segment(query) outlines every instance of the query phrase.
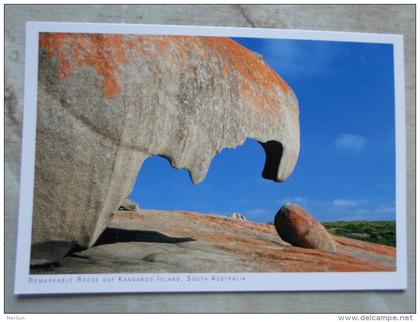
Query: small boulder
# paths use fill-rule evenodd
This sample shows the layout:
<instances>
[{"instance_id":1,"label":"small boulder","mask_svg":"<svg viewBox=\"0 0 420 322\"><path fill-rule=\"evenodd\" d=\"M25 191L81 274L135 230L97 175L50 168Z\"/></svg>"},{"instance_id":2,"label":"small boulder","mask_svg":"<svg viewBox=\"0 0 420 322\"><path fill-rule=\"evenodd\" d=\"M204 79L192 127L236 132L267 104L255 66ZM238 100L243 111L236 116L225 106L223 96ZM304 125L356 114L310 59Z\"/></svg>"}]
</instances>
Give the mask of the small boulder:
<instances>
[{"instance_id":1,"label":"small boulder","mask_svg":"<svg viewBox=\"0 0 420 322\"><path fill-rule=\"evenodd\" d=\"M235 212L230 215L228 216L231 218L235 220L239 220L246 221L246 217L241 214L237 212Z\"/></svg>"},{"instance_id":2,"label":"small boulder","mask_svg":"<svg viewBox=\"0 0 420 322\"><path fill-rule=\"evenodd\" d=\"M297 246L307 248L323 250L336 253L336 246L334 241L331 236L322 224L313 217L308 214L306 210L296 204L284 204L275 217L275 227L279 235L284 241L288 242L294 246Z\"/></svg>"},{"instance_id":3,"label":"small boulder","mask_svg":"<svg viewBox=\"0 0 420 322\"><path fill-rule=\"evenodd\" d=\"M135 202L127 198L119 207L118 210L121 211L140 211L140 209L139 205Z\"/></svg>"}]
</instances>

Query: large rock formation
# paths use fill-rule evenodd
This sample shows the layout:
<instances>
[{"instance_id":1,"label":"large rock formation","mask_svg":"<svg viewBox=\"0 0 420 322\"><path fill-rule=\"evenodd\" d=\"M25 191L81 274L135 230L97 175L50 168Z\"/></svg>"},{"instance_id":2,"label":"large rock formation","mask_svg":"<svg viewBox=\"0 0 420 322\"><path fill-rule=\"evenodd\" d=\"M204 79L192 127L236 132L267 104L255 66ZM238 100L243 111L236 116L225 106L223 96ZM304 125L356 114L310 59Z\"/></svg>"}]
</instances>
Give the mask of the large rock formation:
<instances>
[{"instance_id":1,"label":"large rock formation","mask_svg":"<svg viewBox=\"0 0 420 322\"><path fill-rule=\"evenodd\" d=\"M297 161L300 146L299 115L298 104L294 93L279 75L253 53L230 39L218 37L195 37L41 33L39 45L39 72L36 163L32 248L32 262L50 262L45 248L53 244L64 252L74 246L89 247L93 245L108 223L113 213L129 194L142 163L151 155L161 155L167 157L174 167L188 169L195 184L203 180L214 155L224 148L239 146L247 138L253 138L262 143L267 156L263 177L281 182L290 175Z\"/></svg>"},{"instance_id":2,"label":"large rock formation","mask_svg":"<svg viewBox=\"0 0 420 322\"><path fill-rule=\"evenodd\" d=\"M296 204L285 204L278 212L275 218L275 227L280 237L284 240L292 244L292 245L307 248L318 249L332 252L336 252L336 246L333 239L329 233L321 223L311 216L301 207Z\"/></svg>"}]
</instances>

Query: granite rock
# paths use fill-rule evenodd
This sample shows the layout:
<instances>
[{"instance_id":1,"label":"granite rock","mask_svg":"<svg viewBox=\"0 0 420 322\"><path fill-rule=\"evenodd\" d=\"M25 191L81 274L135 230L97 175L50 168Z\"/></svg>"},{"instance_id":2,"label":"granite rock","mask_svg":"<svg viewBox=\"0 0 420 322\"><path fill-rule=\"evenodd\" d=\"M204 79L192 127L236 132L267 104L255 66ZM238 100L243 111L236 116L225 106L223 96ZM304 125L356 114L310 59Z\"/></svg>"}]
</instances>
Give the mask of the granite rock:
<instances>
[{"instance_id":1,"label":"granite rock","mask_svg":"<svg viewBox=\"0 0 420 322\"><path fill-rule=\"evenodd\" d=\"M47 252L38 250L52 241L68 246L91 247L108 224L113 214L129 194L144 160L155 154L168 158L174 167L188 170L194 183L202 181L214 156L224 148L240 146L247 138L253 138L262 144L267 155L263 176L269 180L283 181L291 174L297 161L300 147L299 113L298 102L292 90L272 68L253 53L230 39L221 37L151 36L68 33L40 33L39 52L39 71L34 204L32 240L32 259L36 260L38 255L46 256Z\"/></svg>"},{"instance_id":2,"label":"granite rock","mask_svg":"<svg viewBox=\"0 0 420 322\"><path fill-rule=\"evenodd\" d=\"M204 214L186 211L164 211L143 209L138 212L118 211L112 219L108 227L93 247L64 258L60 265L52 268L40 267L33 267L30 273L51 274L133 273L162 273L247 272L342 272L395 271L396 248L392 247L355 240L343 237L332 236L337 246L337 253L316 249L310 249L292 246L280 238L274 226L250 221L238 221L216 214Z\"/></svg>"},{"instance_id":3,"label":"granite rock","mask_svg":"<svg viewBox=\"0 0 420 322\"><path fill-rule=\"evenodd\" d=\"M275 218L275 227L280 237L284 240L295 246L314 249L318 249L336 253L336 246L332 237L322 224L313 217L304 209L296 204L285 204L278 212Z\"/></svg>"},{"instance_id":4,"label":"granite rock","mask_svg":"<svg viewBox=\"0 0 420 322\"><path fill-rule=\"evenodd\" d=\"M139 204L127 198L120 206L118 209L120 211L139 211L140 209Z\"/></svg>"},{"instance_id":5,"label":"granite rock","mask_svg":"<svg viewBox=\"0 0 420 322\"><path fill-rule=\"evenodd\" d=\"M233 219L238 220L246 221L246 217L241 214L237 212L235 212L230 215L228 216Z\"/></svg>"}]
</instances>

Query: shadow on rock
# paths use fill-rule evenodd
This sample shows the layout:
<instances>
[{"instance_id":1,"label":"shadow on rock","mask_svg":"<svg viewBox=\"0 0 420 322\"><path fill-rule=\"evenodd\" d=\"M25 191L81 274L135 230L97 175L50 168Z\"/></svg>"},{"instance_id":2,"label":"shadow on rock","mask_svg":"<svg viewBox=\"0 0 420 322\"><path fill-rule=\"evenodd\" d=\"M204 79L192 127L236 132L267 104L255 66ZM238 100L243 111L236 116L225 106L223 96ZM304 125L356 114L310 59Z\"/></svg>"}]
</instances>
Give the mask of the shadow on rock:
<instances>
[{"instance_id":1,"label":"shadow on rock","mask_svg":"<svg viewBox=\"0 0 420 322\"><path fill-rule=\"evenodd\" d=\"M107 228L102 234L97 241L94 246L96 246L121 242L143 242L166 243L179 243L191 241L195 241L194 239L187 237L171 237L163 234L156 231L128 230L125 229Z\"/></svg>"}]
</instances>

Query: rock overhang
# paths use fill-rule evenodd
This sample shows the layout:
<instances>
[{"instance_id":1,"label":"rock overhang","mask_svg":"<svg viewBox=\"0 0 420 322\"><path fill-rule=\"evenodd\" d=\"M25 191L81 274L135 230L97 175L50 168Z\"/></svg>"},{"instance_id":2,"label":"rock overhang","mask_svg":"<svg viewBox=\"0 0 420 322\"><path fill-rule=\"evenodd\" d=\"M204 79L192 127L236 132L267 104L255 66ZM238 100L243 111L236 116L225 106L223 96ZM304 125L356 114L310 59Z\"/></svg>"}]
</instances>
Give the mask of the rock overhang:
<instances>
[{"instance_id":1,"label":"rock overhang","mask_svg":"<svg viewBox=\"0 0 420 322\"><path fill-rule=\"evenodd\" d=\"M37 150L36 162L35 219L33 244L41 243L52 238L48 221L61 221L59 232L52 233L54 240L76 240L79 245L88 246L94 242L118 206L128 195L143 161L150 155L160 155L169 159L174 167L187 169L195 183L202 181L215 154L227 147L233 148L241 144L248 138L253 138L262 144L266 153L266 163L263 173L264 178L282 182L291 174L298 158L300 146L299 109L295 94L283 79L266 63L252 52L229 38L217 37L111 35L69 33L40 33L40 42ZM91 213L82 225L70 217L82 217L81 211ZM52 207L60 207L61 218L50 214ZM47 188L52 183L58 185L58 189ZM77 199L80 205L70 205ZM79 200L74 196L83 194ZM68 223L73 229L64 227ZM64 209L65 204L72 210ZM54 163L59 167L50 167Z\"/></svg>"}]
</instances>

